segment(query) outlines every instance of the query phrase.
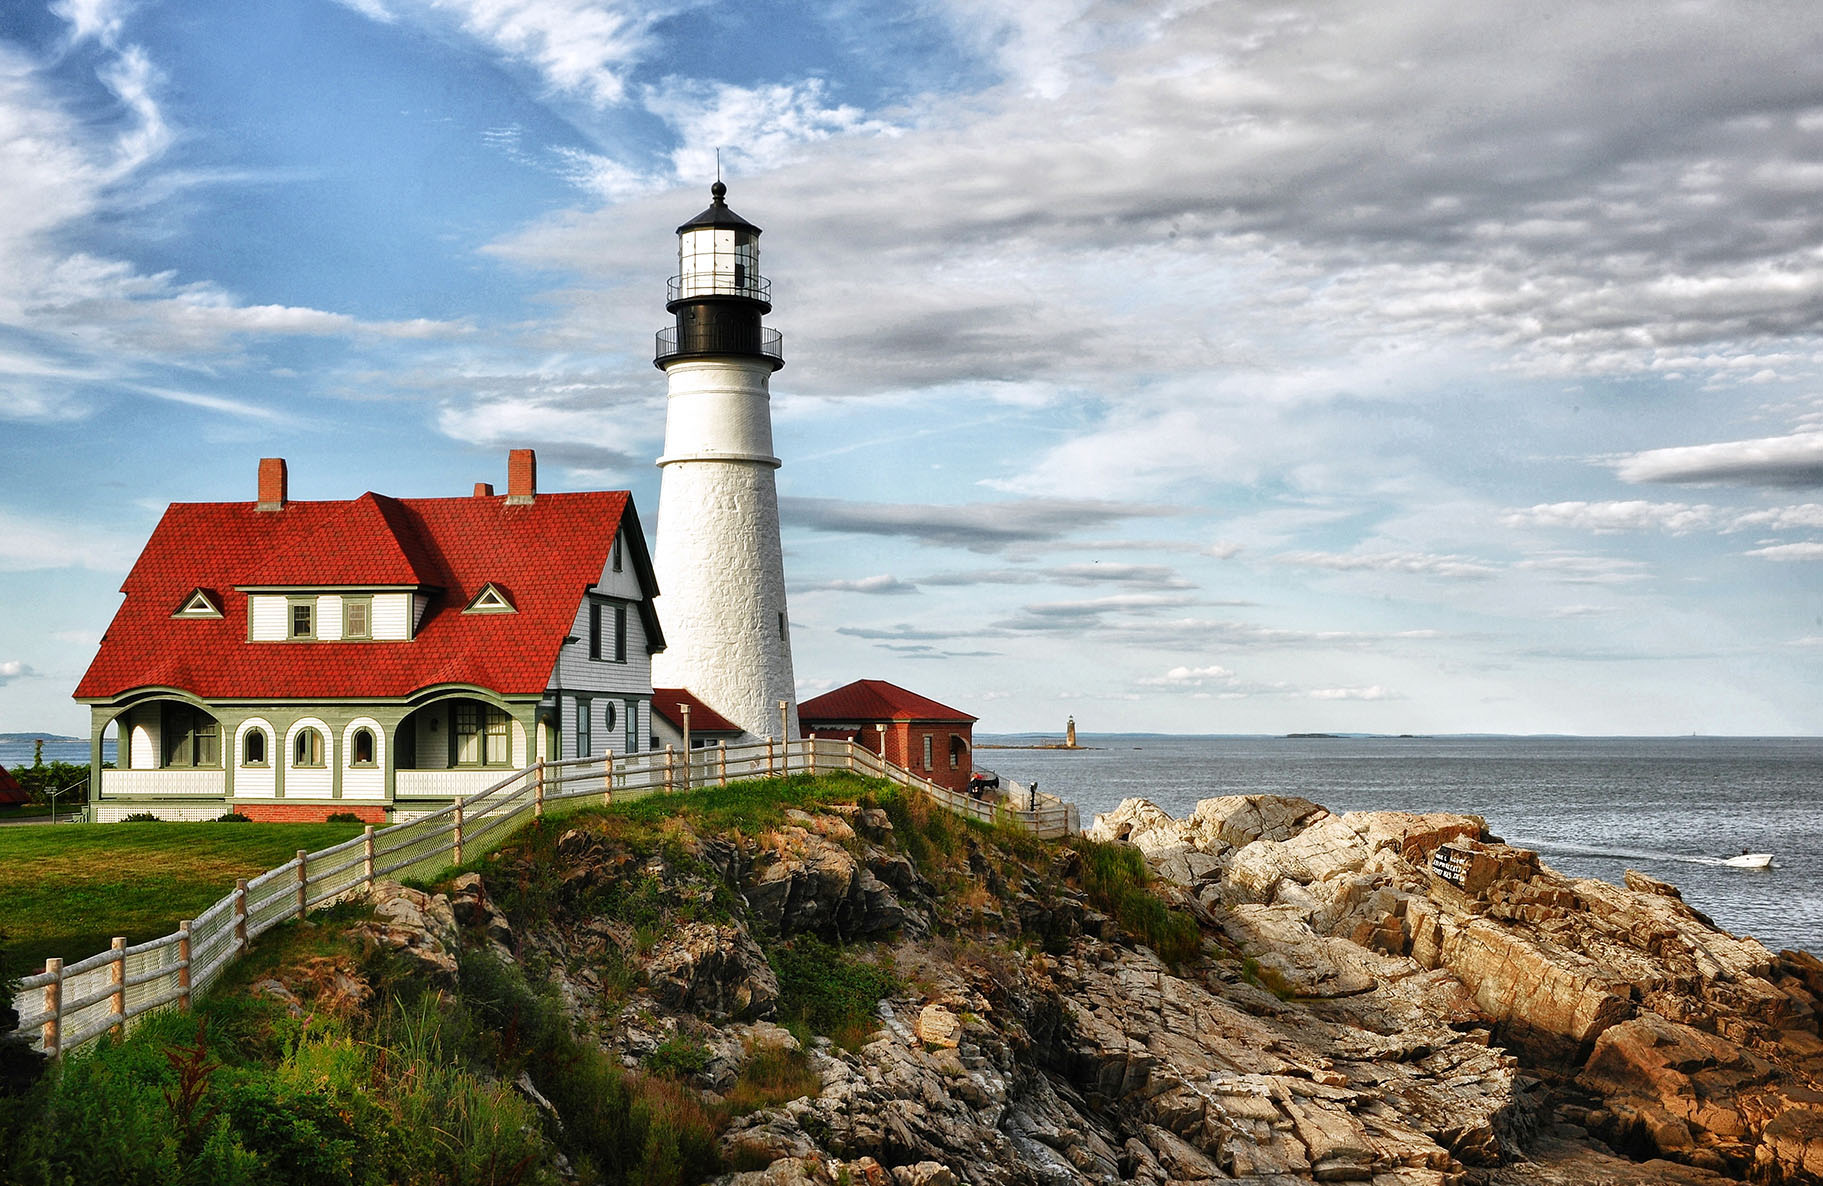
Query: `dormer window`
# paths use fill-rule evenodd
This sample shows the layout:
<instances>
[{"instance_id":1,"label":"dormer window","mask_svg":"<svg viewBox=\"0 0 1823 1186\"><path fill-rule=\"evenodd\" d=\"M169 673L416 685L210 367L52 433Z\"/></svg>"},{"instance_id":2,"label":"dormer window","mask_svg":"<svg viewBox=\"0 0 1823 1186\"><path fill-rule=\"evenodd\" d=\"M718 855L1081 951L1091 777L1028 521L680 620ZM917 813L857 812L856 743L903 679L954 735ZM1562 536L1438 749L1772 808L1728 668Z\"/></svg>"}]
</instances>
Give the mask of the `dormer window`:
<instances>
[{"instance_id":1,"label":"dormer window","mask_svg":"<svg viewBox=\"0 0 1823 1186\"><path fill-rule=\"evenodd\" d=\"M207 590L198 587L185 600L182 605L172 616L179 618L210 619L218 619L223 616L218 604L213 595Z\"/></svg>"},{"instance_id":2,"label":"dormer window","mask_svg":"<svg viewBox=\"0 0 1823 1186\"><path fill-rule=\"evenodd\" d=\"M342 637L346 639L363 640L372 638L372 620L373 600L371 596L360 596L344 595L341 600L343 615Z\"/></svg>"},{"instance_id":3,"label":"dormer window","mask_svg":"<svg viewBox=\"0 0 1823 1186\"><path fill-rule=\"evenodd\" d=\"M288 637L297 640L315 639L316 598L292 598L288 604Z\"/></svg>"},{"instance_id":4,"label":"dormer window","mask_svg":"<svg viewBox=\"0 0 1823 1186\"><path fill-rule=\"evenodd\" d=\"M471 601L463 612L468 613L516 613L516 608L506 594L497 584L489 581Z\"/></svg>"}]
</instances>

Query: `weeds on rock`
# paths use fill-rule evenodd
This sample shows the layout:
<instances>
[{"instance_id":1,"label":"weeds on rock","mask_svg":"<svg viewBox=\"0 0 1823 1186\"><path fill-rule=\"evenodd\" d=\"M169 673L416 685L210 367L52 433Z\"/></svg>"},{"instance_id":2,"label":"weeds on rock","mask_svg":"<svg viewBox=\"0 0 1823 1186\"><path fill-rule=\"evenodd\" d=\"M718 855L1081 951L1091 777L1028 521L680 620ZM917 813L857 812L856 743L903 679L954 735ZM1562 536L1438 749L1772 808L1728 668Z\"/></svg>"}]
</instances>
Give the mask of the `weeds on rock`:
<instances>
[{"instance_id":1,"label":"weeds on rock","mask_svg":"<svg viewBox=\"0 0 1823 1186\"><path fill-rule=\"evenodd\" d=\"M860 958L806 933L772 947L767 953L780 985L778 1009L781 1022L798 1033L800 1040L810 1035L826 1035L846 1049L855 1049L878 1028L878 1002L902 988L890 967Z\"/></svg>"}]
</instances>

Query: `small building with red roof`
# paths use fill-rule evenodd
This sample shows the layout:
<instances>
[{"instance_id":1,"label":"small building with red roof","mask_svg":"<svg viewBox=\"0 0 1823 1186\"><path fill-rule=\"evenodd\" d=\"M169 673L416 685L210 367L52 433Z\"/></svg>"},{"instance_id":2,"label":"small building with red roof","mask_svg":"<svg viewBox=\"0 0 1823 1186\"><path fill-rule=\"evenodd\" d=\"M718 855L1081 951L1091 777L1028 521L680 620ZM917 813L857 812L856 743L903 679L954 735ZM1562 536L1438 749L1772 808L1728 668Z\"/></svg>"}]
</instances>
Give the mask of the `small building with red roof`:
<instances>
[{"instance_id":1,"label":"small building with red roof","mask_svg":"<svg viewBox=\"0 0 1823 1186\"><path fill-rule=\"evenodd\" d=\"M972 726L978 718L881 679L861 679L799 704L798 709L802 729L808 737L854 740L888 760L952 790L966 792L972 772Z\"/></svg>"},{"instance_id":2,"label":"small building with red roof","mask_svg":"<svg viewBox=\"0 0 1823 1186\"><path fill-rule=\"evenodd\" d=\"M0 766L0 806L14 806L26 804L30 801L29 793L19 784L17 780L4 766Z\"/></svg>"},{"instance_id":3,"label":"small building with red roof","mask_svg":"<svg viewBox=\"0 0 1823 1186\"><path fill-rule=\"evenodd\" d=\"M513 450L506 495L478 483L472 497L399 499L372 493L347 501L291 501L284 459L261 460L257 501L170 505L123 585L124 600L74 696L91 706L94 819L106 821L147 810L164 818L207 818L232 810L257 818L300 820L346 811L378 823L396 810L414 815L476 792L532 761L647 749L652 739L650 656L665 645L652 602L657 590L638 517L627 492L538 493L533 451ZM101 770L102 739L117 732L119 769Z\"/></svg>"},{"instance_id":4,"label":"small building with red roof","mask_svg":"<svg viewBox=\"0 0 1823 1186\"><path fill-rule=\"evenodd\" d=\"M652 697L653 733L655 745L684 747L686 725L689 732L689 746L694 749L715 745L718 741L737 742L745 733L739 726L728 720L687 689L677 688L654 688Z\"/></svg>"}]
</instances>

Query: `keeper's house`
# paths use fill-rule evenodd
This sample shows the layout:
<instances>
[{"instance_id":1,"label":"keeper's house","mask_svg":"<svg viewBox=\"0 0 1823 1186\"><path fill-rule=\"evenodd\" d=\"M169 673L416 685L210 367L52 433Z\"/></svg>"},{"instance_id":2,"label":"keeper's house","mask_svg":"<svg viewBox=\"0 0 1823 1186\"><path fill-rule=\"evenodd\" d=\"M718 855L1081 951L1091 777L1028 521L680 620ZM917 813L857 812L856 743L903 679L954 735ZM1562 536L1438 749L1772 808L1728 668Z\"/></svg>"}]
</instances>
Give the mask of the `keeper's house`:
<instances>
[{"instance_id":1,"label":"keeper's house","mask_svg":"<svg viewBox=\"0 0 1823 1186\"><path fill-rule=\"evenodd\" d=\"M124 599L75 695L92 708L92 818L106 823L140 811L171 819L211 818L232 810L260 820L318 820L345 811L375 823L420 814L482 789L533 760L645 749L651 744L651 654L665 646L651 600L658 590L633 505L627 492L536 493L536 459L530 450L514 450L504 497L479 483L472 498L395 499L370 492L350 501L289 501L284 460L261 460L257 502L171 504L126 580ZM119 769L101 771L102 741L115 730Z\"/></svg>"}]
</instances>

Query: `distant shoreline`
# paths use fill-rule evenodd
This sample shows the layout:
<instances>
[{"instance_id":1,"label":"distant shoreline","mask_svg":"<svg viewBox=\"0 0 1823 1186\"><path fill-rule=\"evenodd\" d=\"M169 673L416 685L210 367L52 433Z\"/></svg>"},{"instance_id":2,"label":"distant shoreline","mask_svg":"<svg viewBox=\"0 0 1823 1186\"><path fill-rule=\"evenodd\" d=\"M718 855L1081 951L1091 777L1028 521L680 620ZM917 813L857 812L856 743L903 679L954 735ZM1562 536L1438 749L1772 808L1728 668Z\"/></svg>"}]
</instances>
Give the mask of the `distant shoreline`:
<instances>
[{"instance_id":1,"label":"distant shoreline","mask_svg":"<svg viewBox=\"0 0 1823 1186\"><path fill-rule=\"evenodd\" d=\"M1070 745L1063 743L1037 744L999 744L982 742L973 747L978 750L990 749L995 750L1051 750L1082 751L1098 749L1103 747L1076 745Z\"/></svg>"}]
</instances>

